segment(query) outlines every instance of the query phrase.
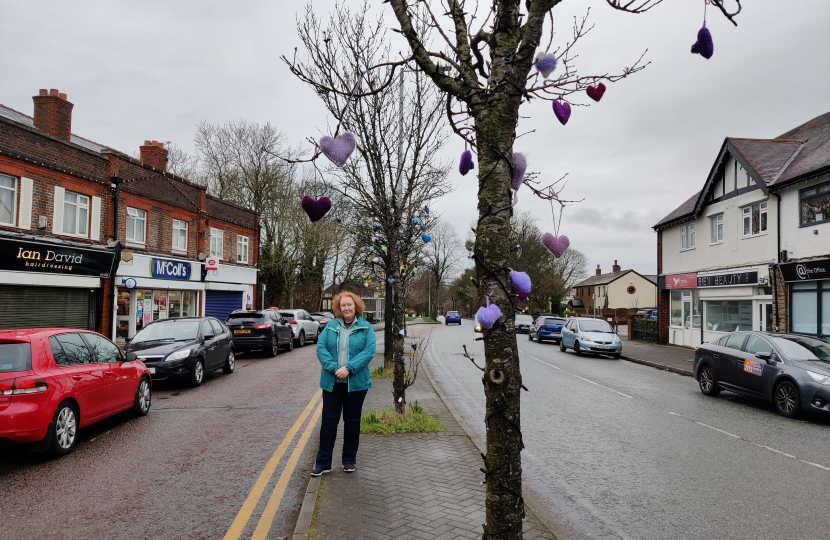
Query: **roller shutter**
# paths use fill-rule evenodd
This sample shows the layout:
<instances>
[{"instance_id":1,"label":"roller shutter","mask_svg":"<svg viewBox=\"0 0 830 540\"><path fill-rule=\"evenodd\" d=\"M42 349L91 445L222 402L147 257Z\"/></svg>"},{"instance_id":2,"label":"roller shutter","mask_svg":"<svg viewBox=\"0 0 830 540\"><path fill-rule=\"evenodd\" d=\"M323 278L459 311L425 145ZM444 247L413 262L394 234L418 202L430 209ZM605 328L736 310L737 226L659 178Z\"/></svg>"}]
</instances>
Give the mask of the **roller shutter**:
<instances>
[{"instance_id":1,"label":"roller shutter","mask_svg":"<svg viewBox=\"0 0 830 540\"><path fill-rule=\"evenodd\" d=\"M88 288L68 288L0 285L0 329L34 328L45 327L62 327L82 329L90 329L90 318L94 316L94 296ZM96 327L93 320L92 328Z\"/></svg>"},{"instance_id":2,"label":"roller shutter","mask_svg":"<svg viewBox=\"0 0 830 540\"><path fill-rule=\"evenodd\" d=\"M228 315L236 310L242 309L242 292L238 291L214 291L208 290L206 293L206 299L205 316L214 317L224 322Z\"/></svg>"}]
</instances>

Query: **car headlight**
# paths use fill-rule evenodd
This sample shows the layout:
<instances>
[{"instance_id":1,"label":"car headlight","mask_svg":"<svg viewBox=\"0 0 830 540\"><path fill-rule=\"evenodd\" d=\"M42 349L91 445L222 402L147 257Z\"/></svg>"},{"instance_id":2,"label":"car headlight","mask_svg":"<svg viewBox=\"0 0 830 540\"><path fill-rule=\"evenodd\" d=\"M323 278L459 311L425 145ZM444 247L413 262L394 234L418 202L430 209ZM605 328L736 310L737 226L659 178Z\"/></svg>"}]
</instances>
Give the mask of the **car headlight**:
<instances>
[{"instance_id":1,"label":"car headlight","mask_svg":"<svg viewBox=\"0 0 830 540\"><path fill-rule=\"evenodd\" d=\"M191 349L187 348L188 349L183 349L172 353L165 358L166 362L179 360L187 358L191 353Z\"/></svg>"},{"instance_id":2,"label":"car headlight","mask_svg":"<svg viewBox=\"0 0 830 540\"><path fill-rule=\"evenodd\" d=\"M620 340L619 336L615 336L615 343L621 343L621 340Z\"/></svg>"},{"instance_id":3,"label":"car headlight","mask_svg":"<svg viewBox=\"0 0 830 540\"><path fill-rule=\"evenodd\" d=\"M592 341L588 336L583 334L583 335L580 336L580 340L590 342Z\"/></svg>"},{"instance_id":4,"label":"car headlight","mask_svg":"<svg viewBox=\"0 0 830 540\"><path fill-rule=\"evenodd\" d=\"M807 374L816 382L820 384L830 386L830 377L816 373L811 371L807 371Z\"/></svg>"}]
</instances>

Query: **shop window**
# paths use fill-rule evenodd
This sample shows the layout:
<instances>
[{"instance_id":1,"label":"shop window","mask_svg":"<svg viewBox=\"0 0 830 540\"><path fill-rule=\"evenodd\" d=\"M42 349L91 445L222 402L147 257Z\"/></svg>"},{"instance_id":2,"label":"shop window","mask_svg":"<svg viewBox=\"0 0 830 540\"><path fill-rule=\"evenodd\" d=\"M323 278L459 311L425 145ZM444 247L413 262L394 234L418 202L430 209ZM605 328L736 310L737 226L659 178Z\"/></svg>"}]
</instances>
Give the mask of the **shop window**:
<instances>
[{"instance_id":1,"label":"shop window","mask_svg":"<svg viewBox=\"0 0 830 540\"><path fill-rule=\"evenodd\" d=\"M146 211L128 207L127 209L126 232L126 241L141 244L145 244L146 236Z\"/></svg>"},{"instance_id":2,"label":"shop window","mask_svg":"<svg viewBox=\"0 0 830 540\"><path fill-rule=\"evenodd\" d=\"M248 264L248 243L249 239L245 236L237 235L237 262L239 263Z\"/></svg>"},{"instance_id":3,"label":"shop window","mask_svg":"<svg viewBox=\"0 0 830 540\"><path fill-rule=\"evenodd\" d=\"M804 226L830 221L830 182L800 190L801 225ZM828 176L829 175L825 175L825 180Z\"/></svg>"},{"instance_id":4,"label":"shop window","mask_svg":"<svg viewBox=\"0 0 830 540\"><path fill-rule=\"evenodd\" d=\"M723 214L721 213L710 217L710 233L711 238L710 243L713 244L723 243Z\"/></svg>"},{"instance_id":5,"label":"shop window","mask_svg":"<svg viewBox=\"0 0 830 540\"><path fill-rule=\"evenodd\" d=\"M0 224L14 226L15 218L15 212L17 180L16 178L3 175L0 175Z\"/></svg>"},{"instance_id":6,"label":"shop window","mask_svg":"<svg viewBox=\"0 0 830 540\"><path fill-rule=\"evenodd\" d=\"M212 228L211 227L210 247L210 255L219 258L220 260L223 259L223 239L224 231L220 229Z\"/></svg>"},{"instance_id":7,"label":"shop window","mask_svg":"<svg viewBox=\"0 0 830 540\"><path fill-rule=\"evenodd\" d=\"M743 236L746 237L762 234L767 232L767 201L750 205L743 208Z\"/></svg>"},{"instance_id":8,"label":"shop window","mask_svg":"<svg viewBox=\"0 0 830 540\"><path fill-rule=\"evenodd\" d=\"M681 227L681 250L691 249L695 247L695 224L689 224Z\"/></svg>"},{"instance_id":9,"label":"shop window","mask_svg":"<svg viewBox=\"0 0 830 540\"><path fill-rule=\"evenodd\" d=\"M723 332L727 332L752 329L752 318L753 308L751 300L733 301L706 301L706 330Z\"/></svg>"},{"instance_id":10,"label":"shop window","mask_svg":"<svg viewBox=\"0 0 830 540\"><path fill-rule=\"evenodd\" d=\"M188 226L187 222L183 220L173 219L172 249L175 251L187 252L187 236Z\"/></svg>"},{"instance_id":11,"label":"shop window","mask_svg":"<svg viewBox=\"0 0 830 540\"><path fill-rule=\"evenodd\" d=\"M64 198L63 233L66 234L87 237L89 213L89 196L67 191L65 191Z\"/></svg>"},{"instance_id":12,"label":"shop window","mask_svg":"<svg viewBox=\"0 0 830 540\"><path fill-rule=\"evenodd\" d=\"M682 326L682 295L680 290L673 290L671 293L671 302L670 309L671 315L670 322L671 326Z\"/></svg>"},{"instance_id":13,"label":"shop window","mask_svg":"<svg viewBox=\"0 0 830 540\"><path fill-rule=\"evenodd\" d=\"M830 280L792 283L791 300L791 309L792 331L796 333L830 336Z\"/></svg>"}]
</instances>

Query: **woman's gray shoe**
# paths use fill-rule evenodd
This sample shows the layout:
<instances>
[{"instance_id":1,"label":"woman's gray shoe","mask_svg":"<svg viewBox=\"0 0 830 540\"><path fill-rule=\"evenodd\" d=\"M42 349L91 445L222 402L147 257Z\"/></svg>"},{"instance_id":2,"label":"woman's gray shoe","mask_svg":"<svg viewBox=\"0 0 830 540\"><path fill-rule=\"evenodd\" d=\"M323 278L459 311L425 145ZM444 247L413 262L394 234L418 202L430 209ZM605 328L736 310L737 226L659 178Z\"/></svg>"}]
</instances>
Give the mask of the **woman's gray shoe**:
<instances>
[{"instance_id":1,"label":"woman's gray shoe","mask_svg":"<svg viewBox=\"0 0 830 540\"><path fill-rule=\"evenodd\" d=\"M321 476L322 474L331 472L330 468L325 469L321 467L317 467L315 466L313 470L311 472L311 476Z\"/></svg>"},{"instance_id":2,"label":"woman's gray shoe","mask_svg":"<svg viewBox=\"0 0 830 540\"><path fill-rule=\"evenodd\" d=\"M343 468L344 472L349 473L354 472L355 470L355 464L344 464Z\"/></svg>"}]
</instances>

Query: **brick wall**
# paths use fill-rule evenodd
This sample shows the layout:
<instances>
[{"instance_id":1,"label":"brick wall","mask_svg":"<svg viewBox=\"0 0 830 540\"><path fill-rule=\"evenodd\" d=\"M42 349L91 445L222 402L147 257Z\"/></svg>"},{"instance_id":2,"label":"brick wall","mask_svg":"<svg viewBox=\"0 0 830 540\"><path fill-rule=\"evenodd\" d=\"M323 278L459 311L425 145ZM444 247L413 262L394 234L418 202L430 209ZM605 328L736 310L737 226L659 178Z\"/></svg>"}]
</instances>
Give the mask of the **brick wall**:
<instances>
[{"instance_id":1,"label":"brick wall","mask_svg":"<svg viewBox=\"0 0 830 540\"><path fill-rule=\"evenodd\" d=\"M658 289L657 295L658 303L657 307L658 313L658 342L661 344L668 344L669 340L670 304L670 291L666 290L662 291ZM657 232L657 270L658 276L662 274L662 229Z\"/></svg>"},{"instance_id":2,"label":"brick wall","mask_svg":"<svg viewBox=\"0 0 830 540\"><path fill-rule=\"evenodd\" d=\"M770 279L773 286L773 319L774 331L783 332L789 332L789 288L782 275L780 270L777 266L770 268Z\"/></svg>"}]
</instances>

